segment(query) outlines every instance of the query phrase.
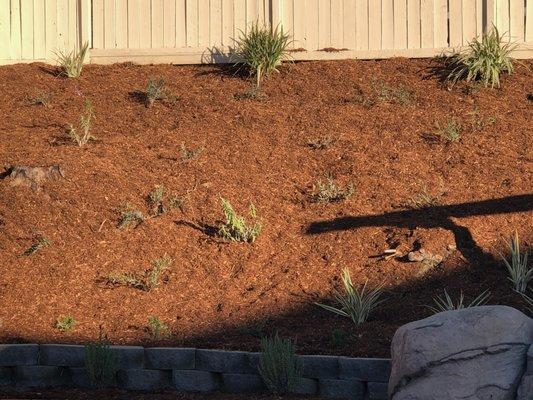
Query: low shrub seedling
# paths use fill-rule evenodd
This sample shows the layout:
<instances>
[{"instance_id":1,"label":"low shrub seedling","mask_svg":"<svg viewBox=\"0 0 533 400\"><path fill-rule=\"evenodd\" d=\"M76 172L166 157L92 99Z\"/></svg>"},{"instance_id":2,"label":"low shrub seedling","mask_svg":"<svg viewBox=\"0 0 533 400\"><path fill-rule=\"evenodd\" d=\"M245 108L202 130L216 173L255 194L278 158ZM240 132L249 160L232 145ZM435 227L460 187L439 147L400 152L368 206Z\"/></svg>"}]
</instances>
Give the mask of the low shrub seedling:
<instances>
[{"instance_id":1,"label":"low shrub seedling","mask_svg":"<svg viewBox=\"0 0 533 400\"><path fill-rule=\"evenodd\" d=\"M56 51L57 60L56 60L61 70L61 74L70 78L75 78L80 76L82 72L84 61L89 47L89 43L87 41L79 50L79 51L75 49L70 52Z\"/></svg>"},{"instance_id":2,"label":"low shrub seedling","mask_svg":"<svg viewBox=\"0 0 533 400\"><path fill-rule=\"evenodd\" d=\"M92 122L95 117L94 110L91 102L86 100L84 113L80 117L80 127L81 132L78 132L78 129L71 124L69 126L68 131L68 135L71 140L75 142L81 147L88 143L91 140L97 139L91 133Z\"/></svg>"},{"instance_id":3,"label":"low shrub seedling","mask_svg":"<svg viewBox=\"0 0 533 400\"><path fill-rule=\"evenodd\" d=\"M167 88L166 83L166 79L162 76L150 78L147 84L144 94L146 107L150 108L154 105L155 101L160 100L172 100L174 101L179 99L179 97L171 93L171 91Z\"/></svg>"},{"instance_id":4,"label":"low shrub seedling","mask_svg":"<svg viewBox=\"0 0 533 400\"><path fill-rule=\"evenodd\" d=\"M460 139L461 135L462 127L461 123L455 119L447 119L444 123L438 122L436 124L436 129L437 129L435 134L443 140L448 143L452 143Z\"/></svg>"},{"instance_id":5,"label":"low shrub seedling","mask_svg":"<svg viewBox=\"0 0 533 400\"><path fill-rule=\"evenodd\" d=\"M261 224L258 222L252 225L248 225L243 217L239 216L234 210L231 204L228 200L221 198L221 206L226 220L220 226L218 232L219 236L229 241L253 243L261 231ZM255 206L251 203L249 213L252 218L257 218Z\"/></svg>"},{"instance_id":6,"label":"low shrub seedling","mask_svg":"<svg viewBox=\"0 0 533 400\"><path fill-rule=\"evenodd\" d=\"M120 219L117 225L118 228L121 229L128 227L133 224L135 224L135 227L144 222L146 218L144 216L141 211L140 211L131 204L126 202L120 209Z\"/></svg>"},{"instance_id":7,"label":"low shrub seedling","mask_svg":"<svg viewBox=\"0 0 533 400\"><path fill-rule=\"evenodd\" d=\"M152 208L152 213L155 217L163 214L166 212L166 208L163 203L165 195L165 187L162 185L158 185L149 193L148 198L149 202Z\"/></svg>"},{"instance_id":8,"label":"low shrub seedling","mask_svg":"<svg viewBox=\"0 0 533 400\"><path fill-rule=\"evenodd\" d=\"M38 236L29 248L26 249L23 253L24 256L28 256L33 254L37 252L43 248L50 245L51 241L47 238L43 236Z\"/></svg>"},{"instance_id":9,"label":"low shrub seedling","mask_svg":"<svg viewBox=\"0 0 533 400\"><path fill-rule=\"evenodd\" d=\"M128 272L115 271L102 278L107 284L128 286L142 290L149 291L158 285L163 274L170 269L170 266L173 261L171 257L166 254L165 255L152 261L152 267L144 272L144 275Z\"/></svg>"},{"instance_id":10,"label":"low shrub seedling","mask_svg":"<svg viewBox=\"0 0 533 400\"><path fill-rule=\"evenodd\" d=\"M104 338L100 338L98 342L89 344L85 346L85 367L89 376L92 385L97 388L101 388L113 385L115 380L116 373L118 369L117 357L115 353Z\"/></svg>"},{"instance_id":11,"label":"low shrub seedling","mask_svg":"<svg viewBox=\"0 0 533 400\"><path fill-rule=\"evenodd\" d=\"M345 200L349 198L353 195L354 191L354 187L351 183L347 186L343 188L336 185L332 178L328 175L325 182L318 180L314 187L314 191L312 195L314 201L321 203L330 203L339 202Z\"/></svg>"},{"instance_id":12,"label":"low shrub seedling","mask_svg":"<svg viewBox=\"0 0 533 400\"><path fill-rule=\"evenodd\" d=\"M167 325L161 321L158 317L154 316L150 316L148 319L148 333L152 339L157 340L168 338L170 335L170 331Z\"/></svg>"},{"instance_id":13,"label":"low shrub seedling","mask_svg":"<svg viewBox=\"0 0 533 400\"><path fill-rule=\"evenodd\" d=\"M169 255L165 254L162 258L158 258L152 261L152 268L147 272L146 281L146 285L148 290L153 288L157 286L163 273L169 270L171 265L173 261Z\"/></svg>"},{"instance_id":14,"label":"low shrub seedling","mask_svg":"<svg viewBox=\"0 0 533 400\"><path fill-rule=\"evenodd\" d=\"M528 261L528 250L522 253L520 249L520 243L518 233L516 230L514 236L509 239L508 243L511 259L509 260L500 254L501 257L507 269L508 274L508 278L512 285L515 291L522 294L526 293L529 283L533 278L533 267L529 266Z\"/></svg>"},{"instance_id":15,"label":"low shrub seedling","mask_svg":"<svg viewBox=\"0 0 533 400\"><path fill-rule=\"evenodd\" d=\"M482 35L481 39L476 38L470 43L466 49L453 55L446 61L450 70L447 80L454 84L458 81L463 79L467 81L480 81L486 87L500 87L500 75L505 72L511 74L514 69L511 54L517 45L505 41L495 25L489 32Z\"/></svg>"},{"instance_id":16,"label":"low shrub seedling","mask_svg":"<svg viewBox=\"0 0 533 400\"><path fill-rule=\"evenodd\" d=\"M247 68L251 76L255 76L255 86L259 89L262 79L277 71L282 62L288 60L289 56L287 51L290 44L290 35L284 33L282 28L260 27L258 23L253 23L246 32L241 32L239 39L236 40L236 48L233 57L236 64L243 65Z\"/></svg>"},{"instance_id":17,"label":"low shrub seedling","mask_svg":"<svg viewBox=\"0 0 533 400\"><path fill-rule=\"evenodd\" d=\"M375 309L385 301L380 298L382 294L382 285L372 289L367 289L367 283L364 284L361 289L357 289L352 283L349 271L345 269L342 274L342 280L344 288L344 293L335 290L335 299L340 307L335 307L319 303L314 303L326 310L350 319L357 325L364 323L372 312Z\"/></svg>"},{"instance_id":18,"label":"low shrub seedling","mask_svg":"<svg viewBox=\"0 0 533 400\"><path fill-rule=\"evenodd\" d=\"M291 392L295 387L301 375L301 371L299 367L294 344L290 339L282 339L277 334L271 338L263 338L261 342L261 349L259 365L259 372L265 384L269 391L276 395L282 395Z\"/></svg>"},{"instance_id":19,"label":"low shrub seedling","mask_svg":"<svg viewBox=\"0 0 533 400\"><path fill-rule=\"evenodd\" d=\"M73 330L76 324L76 322L75 318L69 315L65 315L57 318L55 326L56 326L56 328L63 332L69 332Z\"/></svg>"},{"instance_id":20,"label":"low shrub seedling","mask_svg":"<svg viewBox=\"0 0 533 400\"><path fill-rule=\"evenodd\" d=\"M39 91L28 97L28 100L30 104L35 105L47 106L49 104L51 97L50 93L48 93L44 91Z\"/></svg>"},{"instance_id":21,"label":"low shrub seedling","mask_svg":"<svg viewBox=\"0 0 533 400\"><path fill-rule=\"evenodd\" d=\"M442 197L444 193L442 190L434 194L429 191L427 185L423 184L418 194L412 196L409 202L408 207L415 209L421 209L425 208L439 205Z\"/></svg>"},{"instance_id":22,"label":"low shrub seedling","mask_svg":"<svg viewBox=\"0 0 533 400\"><path fill-rule=\"evenodd\" d=\"M462 291L457 301L455 303L447 292L448 291L444 290L444 296L438 296L433 299L434 303L434 306L425 306L428 308L435 314L446 311L453 310L458 310L471 307L480 306L486 304L490 295L490 291L486 290L474 299L468 304L464 304L464 295Z\"/></svg>"},{"instance_id":23,"label":"low shrub seedling","mask_svg":"<svg viewBox=\"0 0 533 400\"><path fill-rule=\"evenodd\" d=\"M324 137L319 137L308 141L307 144L311 149L316 150L321 150L329 148L335 141L331 136L322 136Z\"/></svg>"},{"instance_id":24,"label":"low shrub seedling","mask_svg":"<svg viewBox=\"0 0 533 400\"><path fill-rule=\"evenodd\" d=\"M374 78L371 82L372 89L375 95L376 100L386 102L392 103L396 103L402 105L409 105L413 103L415 99L415 96L413 92L403 85L392 85L386 82L375 79Z\"/></svg>"},{"instance_id":25,"label":"low shrub seedling","mask_svg":"<svg viewBox=\"0 0 533 400\"><path fill-rule=\"evenodd\" d=\"M204 151L204 147L199 147L195 149L190 149L186 148L184 144L182 143L180 147L180 157L183 162L193 159L197 157Z\"/></svg>"}]
</instances>

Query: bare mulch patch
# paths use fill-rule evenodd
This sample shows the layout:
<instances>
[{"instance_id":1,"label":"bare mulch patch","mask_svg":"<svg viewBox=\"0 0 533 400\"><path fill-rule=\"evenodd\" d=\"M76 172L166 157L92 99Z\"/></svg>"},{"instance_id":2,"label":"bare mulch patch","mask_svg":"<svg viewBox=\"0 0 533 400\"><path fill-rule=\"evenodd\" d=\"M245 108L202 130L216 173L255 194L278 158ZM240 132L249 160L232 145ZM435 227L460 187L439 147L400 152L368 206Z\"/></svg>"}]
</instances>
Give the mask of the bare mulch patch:
<instances>
[{"instance_id":1,"label":"bare mulch patch","mask_svg":"<svg viewBox=\"0 0 533 400\"><path fill-rule=\"evenodd\" d=\"M295 338L299 352L388 357L391 337L400 325L430 315L425 305L445 289L454 296L463 290L467 301L489 288L491 304L508 304L524 310L522 299L511 291L496 252L505 248L501 241L516 229L525 243L532 243L532 149L533 105L527 96L533 92L532 62L526 62L496 90L459 85L448 91L431 72L432 60L394 59L383 61L298 62L265 82L262 101L236 98L250 83L215 66L87 66L79 79L56 78L38 64L0 67L0 166L57 166L67 179L39 179L39 190L13 184L7 173L0 181L0 341L5 342L85 342L95 340L103 330L114 344L168 345L258 350L260 337L278 331L280 335ZM349 269L355 284L384 285L386 301L367 323L358 327L313 305L315 301L327 303L344 267ZM253 244L226 243L208 234L222 217L220 196L228 199L243 216L252 202L262 223L262 232ZM107 284L102 278L117 271L138 276L151 268L152 261L167 254L174 261L149 292L127 285ZM65 138L67 124L77 124L86 100L91 100L96 117L91 131L97 139L80 148ZM170 91L180 98L175 101L158 101L150 108L134 100L130 94L143 89L151 76L165 76ZM353 187L352 197L333 203L314 202L312 196L315 183L328 177L341 187ZM153 207L146 198L156 185L164 185L169 195L164 215L151 215ZM147 218L133 227L117 229L121 211L127 202ZM460 121L461 137L450 144L434 133L450 119ZM150 337L146 328L149 315L158 317L172 333L159 341ZM59 315L72 315L77 323L71 332L60 332L54 325ZM37 91L49 93L47 105L32 104L27 98ZM180 152L183 148L204 150L186 161ZM38 237L47 239L47 245L27 253ZM332 340L332 331L343 329L342 340ZM174 194L180 207L167 206ZM309 142L328 143L311 149Z\"/></svg>"}]
</instances>

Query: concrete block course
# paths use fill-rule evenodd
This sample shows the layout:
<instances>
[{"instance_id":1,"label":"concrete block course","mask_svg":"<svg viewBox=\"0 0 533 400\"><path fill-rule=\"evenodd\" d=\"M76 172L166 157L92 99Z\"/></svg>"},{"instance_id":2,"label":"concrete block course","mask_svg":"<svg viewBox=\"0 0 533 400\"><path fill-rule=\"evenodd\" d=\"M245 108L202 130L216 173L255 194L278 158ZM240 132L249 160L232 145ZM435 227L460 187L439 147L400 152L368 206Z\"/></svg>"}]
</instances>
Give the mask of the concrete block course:
<instances>
[{"instance_id":1,"label":"concrete block course","mask_svg":"<svg viewBox=\"0 0 533 400\"><path fill-rule=\"evenodd\" d=\"M77 345L68 345L46 344L40 346L39 360L39 364L51 366L59 366L82 367L85 365L85 346Z\"/></svg>"},{"instance_id":2,"label":"concrete block course","mask_svg":"<svg viewBox=\"0 0 533 400\"><path fill-rule=\"evenodd\" d=\"M300 378L297 383L293 390L294 393L300 395L316 395L318 392L318 380L314 379L306 378Z\"/></svg>"},{"instance_id":3,"label":"concrete block course","mask_svg":"<svg viewBox=\"0 0 533 400\"><path fill-rule=\"evenodd\" d=\"M0 366L29 366L37 364L39 353L39 345L35 344L0 344Z\"/></svg>"},{"instance_id":4,"label":"concrete block course","mask_svg":"<svg viewBox=\"0 0 533 400\"><path fill-rule=\"evenodd\" d=\"M0 386L4 386L11 385L12 383L12 377L13 373L12 368L8 367L0 367Z\"/></svg>"},{"instance_id":5,"label":"concrete block course","mask_svg":"<svg viewBox=\"0 0 533 400\"><path fill-rule=\"evenodd\" d=\"M346 357L339 357L339 379L357 379L362 381L375 382L388 382L391 367L389 359L348 358Z\"/></svg>"},{"instance_id":6,"label":"concrete block course","mask_svg":"<svg viewBox=\"0 0 533 400\"><path fill-rule=\"evenodd\" d=\"M339 358L334 356L314 356L299 356L298 358L302 371L302 376L308 378L333 379L337 379L339 375Z\"/></svg>"},{"instance_id":7,"label":"concrete block course","mask_svg":"<svg viewBox=\"0 0 533 400\"><path fill-rule=\"evenodd\" d=\"M387 400L388 398L388 383L378 382L369 382L367 385L368 400Z\"/></svg>"},{"instance_id":8,"label":"concrete block course","mask_svg":"<svg viewBox=\"0 0 533 400\"><path fill-rule=\"evenodd\" d=\"M212 350L196 350L196 369L198 370L214 372L222 372L240 374L245 374L256 373L250 363L250 359L247 352Z\"/></svg>"},{"instance_id":9,"label":"concrete block course","mask_svg":"<svg viewBox=\"0 0 533 400\"><path fill-rule=\"evenodd\" d=\"M319 395L324 397L340 399L364 399L365 393L365 383L357 380L322 379L319 382Z\"/></svg>"},{"instance_id":10,"label":"concrete block course","mask_svg":"<svg viewBox=\"0 0 533 400\"><path fill-rule=\"evenodd\" d=\"M183 370L190 369L195 369L196 349L186 348L145 348L145 367L149 369L162 369L166 370L177 369Z\"/></svg>"},{"instance_id":11,"label":"concrete block course","mask_svg":"<svg viewBox=\"0 0 533 400\"><path fill-rule=\"evenodd\" d=\"M64 386L68 384L70 376L69 372L66 368L54 366L18 366L13 368L13 385L18 386L33 388L58 387Z\"/></svg>"},{"instance_id":12,"label":"concrete block course","mask_svg":"<svg viewBox=\"0 0 533 400\"><path fill-rule=\"evenodd\" d=\"M144 348L140 346L109 346L115 352L117 359L117 365L118 369L144 369Z\"/></svg>"},{"instance_id":13,"label":"concrete block course","mask_svg":"<svg viewBox=\"0 0 533 400\"><path fill-rule=\"evenodd\" d=\"M120 389L151 391L170 388L172 384L172 376L171 371L161 370L137 369L126 369L124 370L119 370L117 374L117 385Z\"/></svg>"},{"instance_id":14,"label":"concrete block course","mask_svg":"<svg viewBox=\"0 0 533 400\"><path fill-rule=\"evenodd\" d=\"M85 368L77 367L69 368L70 378L70 386L76 388L92 388L92 383L88 373Z\"/></svg>"},{"instance_id":15,"label":"concrete block course","mask_svg":"<svg viewBox=\"0 0 533 400\"><path fill-rule=\"evenodd\" d=\"M183 391L202 392L217 391L221 389L221 379L220 374L211 372L194 370L172 370L172 377L173 387L179 390Z\"/></svg>"},{"instance_id":16,"label":"concrete block course","mask_svg":"<svg viewBox=\"0 0 533 400\"><path fill-rule=\"evenodd\" d=\"M222 374L222 390L226 392L233 393L248 393L261 392L266 390L266 386L264 384L262 379L259 375L249 374Z\"/></svg>"}]
</instances>

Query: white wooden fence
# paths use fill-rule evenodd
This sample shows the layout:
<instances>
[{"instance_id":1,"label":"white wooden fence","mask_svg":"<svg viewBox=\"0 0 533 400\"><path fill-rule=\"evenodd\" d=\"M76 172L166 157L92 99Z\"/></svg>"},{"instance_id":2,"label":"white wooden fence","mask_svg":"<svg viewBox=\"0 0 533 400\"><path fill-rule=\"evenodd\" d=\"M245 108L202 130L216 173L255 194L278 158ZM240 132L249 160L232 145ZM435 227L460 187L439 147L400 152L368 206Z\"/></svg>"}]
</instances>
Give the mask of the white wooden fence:
<instances>
[{"instance_id":1,"label":"white wooden fence","mask_svg":"<svg viewBox=\"0 0 533 400\"><path fill-rule=\"evenodd\" d=\"M399 56L412 57L427 57L436 55L447 49L463 46L494 24L512 40L520 45L516 57L533 58L533 0L0 0L0 64L40 61L52 62L55 50L70 50L87 41L91 44L90 61L96 63L131 61L142 63L170 62L177 63L191 63L223 61L225 53L239 34L257 20L262 24L280 25L294 37L295 59L376 58Z\"/></svg>"}]
</instances>

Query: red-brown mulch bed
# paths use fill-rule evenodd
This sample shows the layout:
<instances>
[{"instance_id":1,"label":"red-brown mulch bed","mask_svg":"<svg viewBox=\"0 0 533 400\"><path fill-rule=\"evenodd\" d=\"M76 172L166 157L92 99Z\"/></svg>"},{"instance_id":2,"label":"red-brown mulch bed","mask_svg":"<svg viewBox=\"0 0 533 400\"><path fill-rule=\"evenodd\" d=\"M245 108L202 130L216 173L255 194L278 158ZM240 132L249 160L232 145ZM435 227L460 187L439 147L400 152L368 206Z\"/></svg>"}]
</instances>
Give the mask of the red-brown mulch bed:
<instances>
[{"instance_id":1,"label":"red-brown mulch bed","mask_svg":"<svg viewBox=\"0 0 533 400\"><path fill-rule=\"evenodd\" d=\"M398 326L431 314L425 305L445 289L456 297L462 289L469 300L487 288L491 293L490 303L525 308L521 298L511 290L497 252L505 249L502 240L517 230L525 244L533 239L531 183L533 104L527 97L533 90L532 61L523 62L512 76L504 77L501 90L461 84L449 91L431 71L432 60L393 59L384 61L345 61L296 63L264 82L264 101L234 98L248 89L249 81L215 66L87 66L79 79L60 78L40 64L0 67L0 162L8 165L59 166L66 177L48 180L37 189L12 185L9 177L0 180L0 341L5 342L84 342L95 340L102 330L116 344L168 345L258 350L260 336L275 333L296 339L299 352L388 357L391 338ZM343 268L349 268L355 284L383 285L387 301L360 327L315 306L316 301L327 302ZM222 218L219 196L227 197L242 215L253 201L262 222L263 232L254 244L225 243L197 228L202 224L213 226ZM119 207L127 201L148 215L147 195L157 184L179 194L189 193L183 211L171 210L159 217L149 219L136 228L117 229ZM106 284L101 278L115 270L143 274L153 260L167 253L175 261L159 286L150 291ZM339 185L353 184L354 194L349 200L330 204L314 203L310 197L315 182L329 174ZM93 103L96 117L92 131L97 140L81 148L66 139L65 126L77 123L87 99ZM450 251L443 263L425 272L425 265L400 258L384 260L378 256L387 248L397 248L403 254L420 247L441 255ZM150 109L140 102L137 90L143 90L150 77L164 75L177 101L159 101ZM462 123L460 140L447 144L435 136L436 126L452 119ZM153 341L146 331L147 320L152 314L168 325L173 334L170 340ZM59 315L72 315L77 322L73 331L64 334L54 327ZM436 199L431 207L414 211L409 203L424 191ZM22 256L40 234L52 242L30 256ZM179 155L182 142L188 149L205 148L197 158L183 162ZM335 141L325 149L312 150L307 142L327 136ZM47 106L31 104L30 98L40 91L50 95ZM389 100L383 83L406 90ZM336 328L349 335L336 344L330 338Z\"/></svg>"}]
</instances>

